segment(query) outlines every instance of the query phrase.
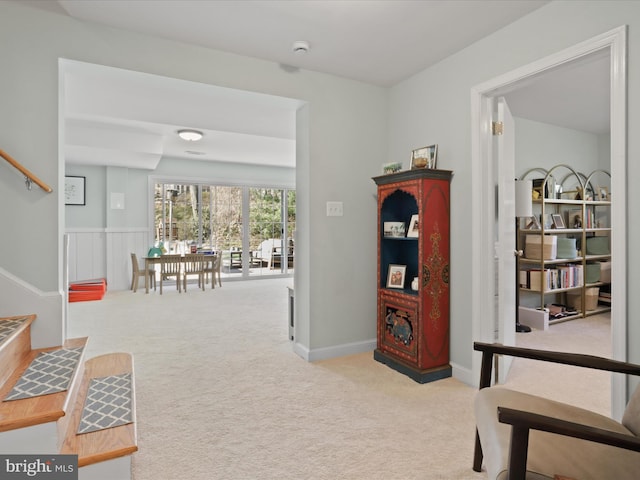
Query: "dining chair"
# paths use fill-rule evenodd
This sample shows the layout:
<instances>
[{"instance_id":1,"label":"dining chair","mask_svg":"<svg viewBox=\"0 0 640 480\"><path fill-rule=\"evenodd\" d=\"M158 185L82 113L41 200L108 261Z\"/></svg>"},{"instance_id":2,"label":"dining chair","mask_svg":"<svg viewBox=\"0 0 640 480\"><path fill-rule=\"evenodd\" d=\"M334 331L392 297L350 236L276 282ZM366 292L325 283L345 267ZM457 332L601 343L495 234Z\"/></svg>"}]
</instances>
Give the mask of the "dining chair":
<instances>
[{"instance_id":1,"label":"dining chair","mask_svg":"<svg viewBox=\"0 0 640 480\"><path fill-rule=\"evenodd\" d=\"M190 253L184 255L183 270L183 286L185 293L187 290L187 275L197 275L198 279L198 286L203 290L205 290L205 280L204 273L205 263L204 254L194 253Z\"/></svg>"},{"instance_id":2,"label":"dining chair","mask_svg":"<svg viewBox=\"0 0 640 480\"><path fill-rule=\"evenodd\" d=\"M151 268L140 267L137 257L136 253L131 253L132 271L131 290L135 293L139 285L139 280L144 278L148 275L150 286L151 284L156 291L156 273L155 269Z\"/></svg>"},{"instance_id":3,"label":"dining chair","mask_svg":"<svg viewBox=\"0 0 640 480\"><path fill-rule=\"evenodd\" d=\"M211 274L211 285L213 290L215 288L216 278L220 287L222 286L221 277L221 254L217 254L212 256L208 256L205 260L205 266L204 270L205 280L205 286L208 281L209 274Z\"/></svg>"},{"instance_id":4,"label":"dining chair","mask_svg":"<svg viewBox=\"0 0 640 480\"><path fill-rule=\"evenodd\" d=\"M163 291L163 281L172 277L175 277L176 281L176 287L179 293L181 292L181 277L182 255L162 255L160 259L161 270L160 275L160 295Z\"/></svg>"}]
</instances>

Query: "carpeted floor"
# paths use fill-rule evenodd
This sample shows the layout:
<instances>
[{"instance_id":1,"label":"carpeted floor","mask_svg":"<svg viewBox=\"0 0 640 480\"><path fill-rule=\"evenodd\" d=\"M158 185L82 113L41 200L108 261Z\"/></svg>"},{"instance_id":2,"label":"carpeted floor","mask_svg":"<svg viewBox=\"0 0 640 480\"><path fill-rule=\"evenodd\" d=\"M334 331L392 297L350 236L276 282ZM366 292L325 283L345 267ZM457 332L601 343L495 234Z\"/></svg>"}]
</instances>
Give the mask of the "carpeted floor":
<instances>
[{"instance_id":1,"label":"carpeted floor","mask_svg":"<svg viewBox=\"0 0 640 480\"><path fill-rule=\"evenodd\" d=\"M308 364L293 353L287 337L287 288L292 279L227 282L223 287L203 292L194 288L183 294L168 290L163 295L125 292L109 292L102 301L70 304L69 336L90 336L86 356L117 351L133 352L135 365L139 451L134 457L134 480L183 479L203 480L222 479L368 479L444 479L449 480L484 479L487 475L471 471L474 435L473 402L475 389L450 378L422 386L373 360L370 353ZM550 331L518 335L518 343L543 343L563 349L568 344L578 346L588 330L586 345L602 347L609 342L607 318L598 317L592 329L578 325L591 319L587 319L554 326ZM518 388L557 392L567 377L515 363L508 381ZM607 402L591 398L594 391L607 398L608 380L605 387L589 387L591 402L599 409ZM581 397L570 388L568 401ZM601 380L579 380L578 384Z\"/></svg>"}]
</instances>

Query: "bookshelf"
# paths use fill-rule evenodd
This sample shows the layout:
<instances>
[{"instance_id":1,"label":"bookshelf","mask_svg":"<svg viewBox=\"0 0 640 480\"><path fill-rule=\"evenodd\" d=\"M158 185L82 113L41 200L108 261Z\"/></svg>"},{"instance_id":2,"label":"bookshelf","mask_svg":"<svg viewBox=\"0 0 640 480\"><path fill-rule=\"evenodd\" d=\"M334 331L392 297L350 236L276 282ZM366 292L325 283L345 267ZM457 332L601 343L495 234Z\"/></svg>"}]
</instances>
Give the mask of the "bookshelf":
<instances>
[{"instance_id":1,"label":"bookshelf","mask_svg":"<svg viewBox=\"0 0 640 480\"><path fill-rule=\"evenodd\" d=\"M523 174L521 181L534 171L545 176L533 180L534 190L533 206L535 219L522 219L517 232L517 250L524 250L524 256L520 258L518 271L520 303L524 305L539 308L562 305L564 309L549 318L549 324L579 318L611 310L610 273L611 258L610 243L611 230L610 223L611 212L610 174L603 170L596 170L587 176L562 163L548 170L537 168Z\"/></svg>"}]
</instances>

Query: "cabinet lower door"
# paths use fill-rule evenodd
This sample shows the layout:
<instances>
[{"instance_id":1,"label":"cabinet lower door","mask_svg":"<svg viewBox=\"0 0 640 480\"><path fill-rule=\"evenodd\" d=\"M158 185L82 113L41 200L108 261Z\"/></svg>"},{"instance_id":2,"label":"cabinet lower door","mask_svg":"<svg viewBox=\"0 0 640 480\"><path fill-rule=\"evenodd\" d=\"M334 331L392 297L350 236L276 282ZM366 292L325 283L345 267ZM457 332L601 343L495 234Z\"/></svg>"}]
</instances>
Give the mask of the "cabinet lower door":
<instances>
[{"instance_id":1,"label":"cabinet lower door","mask_svg":"<svg viewBox=\"0 0 640 480\"><path fill-rule=\"evenodd\" d=\"M378 344L381 351L395 356L412 365L418 366L418 340L420 336L420 328L418 318L418 302L405 295L384 292L380 294L378 332Z\"/></svg>"}]
</instances>

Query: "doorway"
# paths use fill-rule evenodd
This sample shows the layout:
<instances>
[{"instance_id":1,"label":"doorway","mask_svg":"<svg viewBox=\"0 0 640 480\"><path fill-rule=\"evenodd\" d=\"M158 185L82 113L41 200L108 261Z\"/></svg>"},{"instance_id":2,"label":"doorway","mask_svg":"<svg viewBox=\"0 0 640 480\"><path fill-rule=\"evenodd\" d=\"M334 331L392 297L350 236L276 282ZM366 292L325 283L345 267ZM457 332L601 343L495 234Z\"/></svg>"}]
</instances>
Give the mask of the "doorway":
<instances>
[{"instance_id":1,"label":"doorway","mask_svg":"<svg viewBox=\"0 0 640 480\"><path fill-rule=\"evenodd\" d=\"M501 165L492 165L493 151L491 133L489 127L493 118L493 105L496 98L546 73L570 64L598 51L608 51L610 56L611 88L611 162L612 188L617 194L618 200L611 219L611 226L616 233L612 241L612 250L619 253L612 258L612 295L616 300L612 305L612 345L613 359L626 360L626 260L625 256L627 240L625 224L626 212L626 193L625 182L626 160L626 27L620 27L611 31L479 85L472 89L472 189L474 201L472 218L474 231L479 241L474 244L472 254L472 300L477 320L472 326L474 340L490 342L496 339L496 327L492 319L498 318L497 332L514 327L514 318L498 317L500 291L494 287L496 277L505 273L496 268L494 258L489 252L495 252L495 257L514 254L495 241L497 224L495 216L496 195L500 193L495 189ZM612 415L617 418L621 417L626 401L626 387L624 378L612 377ZM479 378L479 356L474 354L472 369L473 378ZM514 201L503 196L508 192L504 192L500 202Z\"/></svg>"}]
</instances>

